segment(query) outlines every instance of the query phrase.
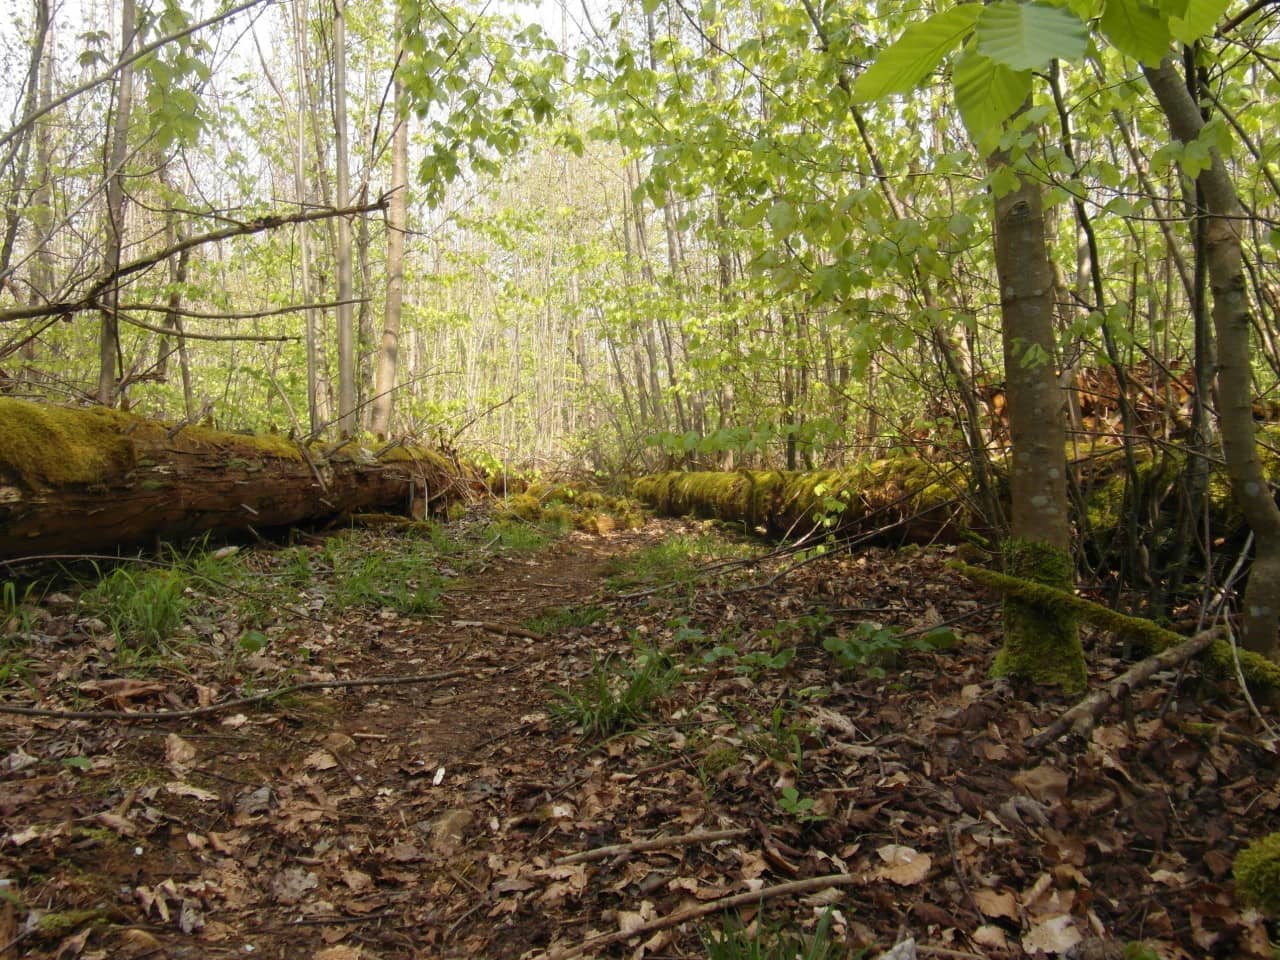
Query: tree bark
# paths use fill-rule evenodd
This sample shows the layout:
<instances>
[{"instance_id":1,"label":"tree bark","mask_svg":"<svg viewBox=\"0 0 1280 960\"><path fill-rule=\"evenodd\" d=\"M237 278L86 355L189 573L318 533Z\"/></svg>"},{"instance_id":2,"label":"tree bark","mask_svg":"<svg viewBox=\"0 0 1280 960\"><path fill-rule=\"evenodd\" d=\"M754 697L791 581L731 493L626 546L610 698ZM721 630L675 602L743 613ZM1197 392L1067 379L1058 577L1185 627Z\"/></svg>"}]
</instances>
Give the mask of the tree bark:
<instances>
[{"instance_id":1,"label":"tree bark","mask_svg":"<svg viewBox=\"0 0 1280 960\"><path fill-rule=\"evenodd\" d=\"M1041 186L1027 176L1019 175L1016 189L994 199L995 257L1001 302L1002 335L1011 442L1010 466L1012 539L1005 545L1004 560L1009 574L1068 590L1072 587L1071 532L1068 514L1066 444L1063 398L1052 359L1055 354L1053 276L1047 248ZM1087 672L1076 623L1069 615L1009 596L1004 603L1004 645L995 665L995 671L1079 694L1087 686ZM1009 163L1009 155L997 151L988 162L993 169Z\"/></svg>"},{"instance_id":2,"label":"tree bark","mask_svg":"<svg viewBox=\"0 0 1280 960\"><path fill-rule=\"evenodd\" d=\"M84 553L153 544L158 539L179 540L209 531L221 533L279 527L358 511L379 510L423 516L428 502L435 506L470 494L477 481L436 452L395 447L380 459L350 443L327 450L319 445L306 447L278 435L252 436L220 432L195 425L170 425L103 408L62 408L0 398L0 421L7 426L0 440L0 559L55 553Z\"/></svg>"},{"instance_id":3,"label":"tree bark","mask_svg":"<svg viewBox=\"0 0 1280 960\"><path fill-rule=\"evenodd\" d=\"M337 279L337 299L341 302L337 309L338 371L339 390L338 403L338 427L341 436L354 436L357 431L356 367L353 298L353 276L351 223L346 217L337 220L337 237L335 255ZM334 104L335 186L338 205L343 208L350 203L350 177L348 167L348 131L346 99L345 0L334 0L333 35L333 94Z\"/></svg>"},{"instance_id":4,"label":"tree bark","mask_svg":"<svg viewBox=\"0 0 1280 960\"><path fill-rule=\"evenodd\" d=\"M134 71L130 56L135 44L136 13L134 0L123 0L121 8L121 61L126 64L120 70L115 101L115 113L107 158L106 223L106 250L105 275L110 276L118 274L122 258L125 208L124 168L128 152L129 117L132 109ZM119 285L117 279L105 293L106 307L102 310L99 343L99 379L96 399L104 406L115 406L116 400L118 337L118 321L117 312Z\"/></svg>"},{"instance_id":5,"label":"tree bark","mask_svg":"<svg viewBox=\"0 0 1280 960\"><path fill-rule=\"evenodd\" d=\"M376 368L370 427L371 432L380 437L390 434L396 380L403 293L404 254L407 223L408 161L408 117L405 109L403 80L397 69L394 79L393 97L396 122L392 135L392 175L390 205L387 222L387 285L383 327Z\"/></svg>"},{"instance_id":6,"label":"tree bark","mask_svg":"<svg viewBox=\"0 0 1280 960\"><path fill-rule=\"evenodd\" d=\"M1247 648L1280 663L1280 510L1258 459L1252 410L1251 320L1244 275L1240 226L1245 217L1226 166L1216 147L1210 149L1211 165L1196 179L1206 207L1205 255L1213 297L1212 316L1217 342L1217 387L1220 436L1233 495L1256 539L1255 555L1243 601L1243 644ZM1173 138L1184 143L1196 140L1204 126L1203 118L1172 61L1166 58L1158 68L1143 67L1146 78L1166 117Z\"/></svg>"}]
</instances>

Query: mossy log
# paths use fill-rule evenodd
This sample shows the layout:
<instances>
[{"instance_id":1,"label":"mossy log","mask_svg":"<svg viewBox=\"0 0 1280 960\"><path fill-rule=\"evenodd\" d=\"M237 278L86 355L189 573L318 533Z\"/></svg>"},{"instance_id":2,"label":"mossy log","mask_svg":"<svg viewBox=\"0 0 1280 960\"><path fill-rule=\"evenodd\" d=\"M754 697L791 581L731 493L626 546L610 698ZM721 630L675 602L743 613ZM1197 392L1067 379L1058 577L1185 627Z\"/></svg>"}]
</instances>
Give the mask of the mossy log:
<instances>
[{"instance_id":1,"label":"mossy log","mask_svg":"<svg viewBox=\"0 0 1280 960\"><path fill-rule=\"evenodd\" d=\"M55 553L85 553L151 544L161 539L176 542L207 532L221 533L279 527L372 509L421 514L482 486L479 480L438 452L397 446L378 457L355 442L330 448L317 444L305 446L277 435L253 436L222 432L200 426L167 424L100 407L64 408L0 398L0 559Z\"/></svg>"},{"instance_id":2,"label":"mossy log","mask_svg":"<svg viewBox=\"0 0 1280 960\"><path fill-rule=\"evenodd\" d=\"M1079 620L1116 635L1129 638L1158 651L1184 644L1189 638L1168 630L1149 620L1125 615L1074 594L991 570L953 561L952 567L969 578L1006 594L1012 594L1045 607L1057 607L1070 612ZM1280 691L1280 666L1254 652L1233 647L1226 641L1217 639L1208 645L1204 653L1205 661L1220 674L1234 675L1237 656L1242 675L1252 688L1272 696Z\"/></svg>"},{"instance_id":3,"label":"mossy log","mask_svg":"<svg viewBox=\"0 0 1280 960\"><path fill-rule=\"evenodd\" d=\"M834 532L879 534L896 542L956 541L964 538L973 520L965 497L968 478L962 470L905 457L868 462L849 469L805 472L739 470L735 472L669 472L645 476L635 482L634 494L659 512L674 515L694 514L765 529L769 534L799 536L817 528Z\"/></svg>"}]
</instances>

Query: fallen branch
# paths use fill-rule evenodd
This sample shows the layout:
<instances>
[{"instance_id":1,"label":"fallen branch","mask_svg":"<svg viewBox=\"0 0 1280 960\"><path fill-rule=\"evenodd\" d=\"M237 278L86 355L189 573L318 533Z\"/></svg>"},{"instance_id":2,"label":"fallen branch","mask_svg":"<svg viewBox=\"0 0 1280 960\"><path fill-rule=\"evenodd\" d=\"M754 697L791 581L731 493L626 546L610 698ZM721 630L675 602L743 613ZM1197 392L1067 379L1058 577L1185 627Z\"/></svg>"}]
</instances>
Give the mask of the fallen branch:
<instances>
[{"instance_id":1,"label":"fallen branch","mask_svg":"<svg viewBox=\"0 0 1280 960\"><path fill-rule=\"evenodd\" d=\"M1087 735L1100 715L1112 705L1125 697L1136 687L1146 682L1156 673L1174 667L1199 654L1219 637L1218 630L1202 632L1178 645L1167 648L1141 661L1100 689L1065 712L1045 730L1027 739L1024 744L1030 749L1039 749L1071 730L1081 736Z\"/></svg>"},{"instance_id":2,"label":"fallen branch","mask_svg":"<svg viewBox=\"0 0 1280 960\"><path fill-rule=\"evenodd\" d=\"M453 678L465 674L466 670L456 669L432 674L397 677L392 676L345 680L302 682L258 695L226 701L203 707L171 711L62 711L0 704L0 713L56 719L77 720L125 720L139 722L157 722L188 719L212 715L232 709L268 701L299 692L311 690L418 684Z\"/></svg>"},{"instance_id":3,"label":"fallen branch","mask_svg":"<svg viewBox=\"0 0 1280 960\"><path fill-rule=\"evenodd\" d=\"M562 865L606 859L619 855L725 840L741 838L751 833L746 827L716 831L702 831L681 835L657 837L625 844L618 844L601 847L558 858L552 862L556 865Z\"/></svg>"},{"instance_id":4,"label":"fallen branch","mask_svg":"<svg viewBox=\"0 0 1280 960\"><path fill-rule=\"evenodd\" d=\"M640 925L629 930L622 930L589 938L573 946L549 951L535 960L568 960L589 953L595 953L606 946L645 936L731 908L784 896L816 892L838 886L846 886L864 883L866 878L858 875L842 873L788 882L703 903Z\"/></svg>"},{"instance_id":5,"label":"fallen branch","mask_svg":"<svg viewBox=\"0 0 1280 960\"><path fill-rule=\"evenodd\" d=\"M1081 620L1107 632L1141 641L1158 650L1178 646L1188 639L1184 636L1163 628L1149 620L1125 615L1069 592L957 561L948 565L970 579L993 588L998 591L1051 609L1056 608L1069 611ZM1273 692L1280 691L1280 665L1253 651L1244 650L1234 651L1229 643L1216 637L1205 649L1206 659L1215 670L1224 675L1234 675L1237 653L1243 678L1260 689Z\"/></svg>"},{"instance_id":6,"label":"fallen branch","mask_svg":"<svg viewBox=\"0 0 1280 960\"><path fill-rule=\"evenodd\" d=\"M481 620L456 620L452 622L452 626L460 628L476 627L494 633L538 641L545 639L541 634L518 626L495 621Z\"/></svg>"}]
</instances>

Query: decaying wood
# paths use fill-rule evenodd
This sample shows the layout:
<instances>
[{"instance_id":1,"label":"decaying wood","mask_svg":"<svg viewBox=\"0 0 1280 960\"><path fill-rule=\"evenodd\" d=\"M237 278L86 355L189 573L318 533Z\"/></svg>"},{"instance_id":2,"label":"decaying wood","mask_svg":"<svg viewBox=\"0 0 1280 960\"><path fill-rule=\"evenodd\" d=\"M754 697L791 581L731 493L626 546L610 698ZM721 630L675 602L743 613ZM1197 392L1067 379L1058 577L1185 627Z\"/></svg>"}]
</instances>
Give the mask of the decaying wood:
<instances>
[{"instance_id":1,"label":"decaying wood","mask_svg":"<svg viewBox=\"0 0 1280 960\"><path fill-rule=\"evenodd\" d=\"M1199 654L1219 637L1219 632L1210 630L1200 633L1180 644L1169 647L1141 661L1103 687L1069 709L1045 730L1029 738L1025 745L1030 749L1039 749L1069 731L1082 735L1087 734L1102 713L1112 705L1127 696L1133 689L1149 680L1156 673L1174 667Z\"/></svg>"},{"instance_id":2,"label":"decaying wood","mask_svg":"<svg viewBox=\"0 0 1280 960\"><path fill-rule=\"evenodd\" d=\"M207 532L249 531L315 521L372 509L422 515L425 503L441 506L479 490L478 480L435 451L399 446L379 459L355 442L338 449L302 444L277 435L247 436L192 425L174 426L99 407L61 408L0 398L0 559L50 553L84 553L154 544L158 539L177 541Z\"/></svg>"}]
</instances>

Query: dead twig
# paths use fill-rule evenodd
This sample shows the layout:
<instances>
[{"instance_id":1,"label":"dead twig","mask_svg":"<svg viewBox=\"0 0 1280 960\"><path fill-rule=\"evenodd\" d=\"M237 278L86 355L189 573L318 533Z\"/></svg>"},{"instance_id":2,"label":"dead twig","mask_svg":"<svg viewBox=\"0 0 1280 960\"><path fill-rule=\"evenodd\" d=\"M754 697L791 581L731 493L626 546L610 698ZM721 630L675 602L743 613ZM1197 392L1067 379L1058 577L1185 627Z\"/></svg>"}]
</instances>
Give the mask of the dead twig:
<instances>
[{"instance_id":1,"label":"dead twig","mask_svg":"<svg viewBox=\"0 0 1280 960\"><path fill-rule=\"evenodd\" d=\"M452 620L452 626L460 628L475 627L498 634L533 640L541 640L545 639L541 634L518 626L495 621L481 620Z\"/></svg>"},{"instance_id":2,"label":"dead twig","mask_svg":"<svg viewBox=\"0 0 1280 960\"><path fill-rule=\"evenodd\" d=\"M666 929L738 906L757 903L783 896L811 893L835 887L862 884L866 879L859 875L841 873L788 882L699 904L640 925L631 929L595 936L572 946L551 950L537 958L537 960L568 960L588 954L596 954L600 949L613 944L647 936Z\"/></svg>"},{"instance_id":3,"label":"dead twig","mask_svg":"<svg viewBox=\"0 0 1280 960\"><path fill-rule=\"evenodd\" d=\"M1082 735L1088 733L1100 715L1112 705L1128 695L1131 690L1150 679L1156 673L1176 666L1197 655L1219 638L1219 630L1210 630L1198 634L1176 646L1170 647L1136 664L1123 674L1068 710L1046 729L1024 742L1028 749L1040 749L1071 729Z\"/></svg>"},{"instance_id":4,"label":"dead twig","mask_svg":"<svg viewBox=\"0 0 1280 960\"><path fill-rule=\"evenodd\" d=\"M633 853L740 838L748 835L750 831L746 827L716 831L696 831L688 834L658 837L629 843L604 846L561 857L553 861L556 866L611 858L616 855Z\"/></svg>"},{"instance_id":5,"label":"dead twig","mask_svg":"<svg viewBox=\"0 0 1280 960\"><path fill-rule=\"evenodd\" d=\"M56 719L77 720L125 720L139 722L158 722L188 719L212 715L232 709L264 702L299 692L311 690L403 685L427 683L464 675L468 671L456 669L430 674L397 677L393 676L343 680L302 682L254 696L235 699L203 707L171 711L64 711L0 704L0 713Z\"/></svg>"}]
</instances>

